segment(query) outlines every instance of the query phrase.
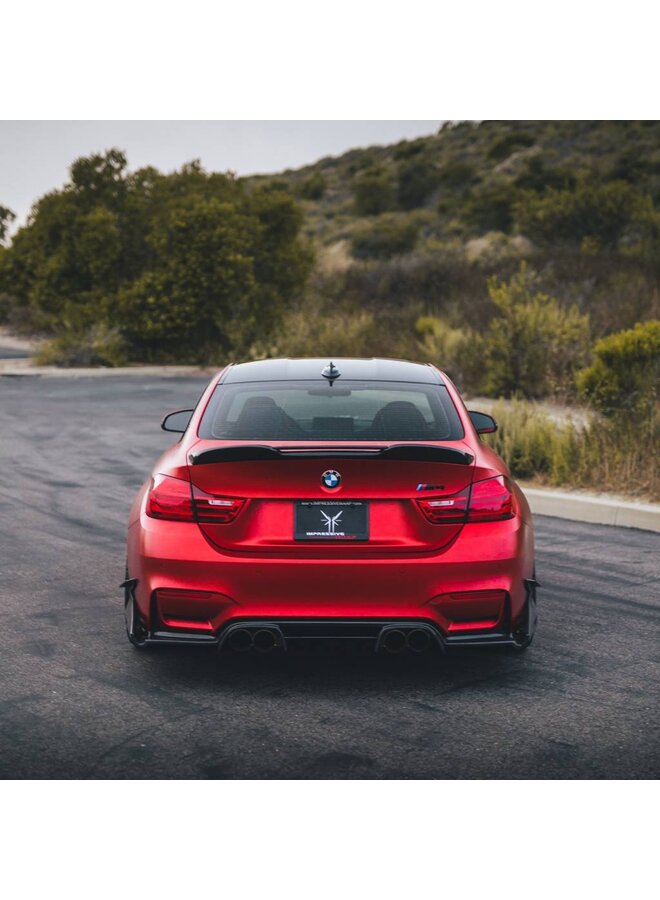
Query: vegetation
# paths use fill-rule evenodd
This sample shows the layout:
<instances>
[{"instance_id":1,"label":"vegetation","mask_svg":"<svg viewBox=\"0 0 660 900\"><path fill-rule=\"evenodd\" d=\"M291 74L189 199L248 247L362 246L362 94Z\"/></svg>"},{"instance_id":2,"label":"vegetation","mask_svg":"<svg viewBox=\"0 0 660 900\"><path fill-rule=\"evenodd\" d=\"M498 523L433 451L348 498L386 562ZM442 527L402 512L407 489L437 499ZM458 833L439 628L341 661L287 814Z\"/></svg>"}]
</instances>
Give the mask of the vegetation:
<instances>
[{"instance_id":1,"label":"vegetation","mask_svg":"<svg viewBox=\"0 0 660 900\"><path fill-rule=\"evenodd\" d=\"M354 232L351 243L352 255L357 259L387 259L394 256L408 253L414 248L419 230L419 225L414 219L391 216L387 214L379 217L373 223L364 225Z\"/></svg>"},{"instance_id":2,"label":"vegetation","mask_svg":"<svg viewBox=\"0 0 660 900\"><path fill-rule=\"evenodd\" d=\"M538 276L523 263L509 282L501 282L495 276L488 280L488 292L497 312L479 343L480 355L484 362L484 374L480 388L491 396L512 396L516 391L527 397L542 397L554 394L570 394L573 386L573 374L578 366L586 361L589 351L589 317L581 314L576 306L562 307L556 299L538 289Z\"/></svg>"},{"instance_id":3,"label":"vegetation","mask_svg":"<svg viewBox=\"0 0 660 900\"><path fill-rule=\"evenodd\" d=\"M41 359L64 365L103 364L143 361L221 363L227 359L279 354L379 355L427 359L445 368L463 390L474 394L587 403L598 417L599 428L564 432L526 412L498 435L517 435L506 451L521 471L537 471L548 480L585 485L592 470L612 485L626 470L641 483L652 483L636 469L634 441L620 422L643 422L647 461L657 450L658 323L660 316L660 122L502 122L446 123L436 134L392 146L358 149L295 171L243 179L205 171L195 161L167 176L150 167L132 172L118 149L74 161L67 186L36 201L27 223L10 239L13 213L0 205L0 320L18 331L48 338Z\"/></svg>"},{"instance_id":4,"label":"vegetation","mask_svg":"<svg viewBox=\"0 0 660 900\"><path fill-rule=\"evenodd\" d=\"M299 236L303 217L291 196L277 187L262 186L250 191L231 176L208 174L195 162L167 177L150 168L128 174L124 155L113 149L107 153L77 160L71 168L71 182L61 191L53 192L35 203L27 226L19 230L10 247L0 255L0 290L14 299L5 303L6 317L23 328L54 334L54 342L43 351L47 357L71 365L80 360L114 364L127 359L198 362L226 360L227 354L245 354L262 333L276 326L292 298L303 288L311 263L311 250Z\"/></svg>"},{"instance_id":5,"label":"vegetation","mask_svg":"<svg viewBox=\"0 0 660 900\"><path fill-rule=\"evenodd\" d=\"M485 439L507 461L515 477L531 479L552 485L632 494L660 501L660 476L657 448L660 441L660 428L650 420L641 421L624 417L616 421L596 417L586 426L569 423L558 425L530 402L515 400L507 405L502 400L490 410L498 422L498 431Z\"/></svg>"},{"instance_id":6,"label":"vegetation","mask_svg":"<svg viewBox=\"0 0 660 900\"><path fill-rule=\"evenodd\" d=\"M392 209L394 205L394 188L392 180L388 173L383 168L373 167L354 177L353 187L355 210L360 216L370 216L377 215Z\"/></svg>"},{"instance_id":7,"label":"vegetation","mask_svg":"<svg viewBox=\"0 0 660 900\"><path fill-rule=\"evenodd\" d=\"M578 387L583 396L606 415L615 416L622 410L627 410L639 417L652 417L657 407L660 391L660 320L652 320L645 323L639 323L633 329L613 334L598 341L594 348L595 361L590 366L577 374Z\"/></svg>"}]
</instances>

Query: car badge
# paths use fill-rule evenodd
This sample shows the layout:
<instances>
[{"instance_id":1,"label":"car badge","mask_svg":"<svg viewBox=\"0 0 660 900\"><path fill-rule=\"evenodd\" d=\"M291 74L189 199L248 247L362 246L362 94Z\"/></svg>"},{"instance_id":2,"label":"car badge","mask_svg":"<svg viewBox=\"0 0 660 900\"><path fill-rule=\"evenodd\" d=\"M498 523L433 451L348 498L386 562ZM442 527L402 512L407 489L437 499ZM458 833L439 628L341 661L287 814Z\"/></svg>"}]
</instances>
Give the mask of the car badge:
<instances>
[{"instance_id":1,"label":"car badge","mask_svg":"<svg viewBox=\"0 0 660 900\"><path fill-rule=\"evenodd\" d=\"M321 477L321 481L324 486L330 489L338 488L342 479L340 473L335 470L326 470Z\"/></svg>"}]
</instances>

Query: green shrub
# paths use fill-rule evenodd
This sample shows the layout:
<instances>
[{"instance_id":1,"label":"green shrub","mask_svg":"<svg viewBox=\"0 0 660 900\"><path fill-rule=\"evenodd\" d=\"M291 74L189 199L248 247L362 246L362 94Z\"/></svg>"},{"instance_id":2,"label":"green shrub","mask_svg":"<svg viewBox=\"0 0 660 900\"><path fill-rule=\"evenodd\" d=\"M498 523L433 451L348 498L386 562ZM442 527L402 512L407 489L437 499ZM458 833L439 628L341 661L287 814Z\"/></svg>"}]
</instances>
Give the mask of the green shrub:
<instances>
[{"instance_id":1,"label":"green shrub","mask_svg":"<svg viewBox=\"0 0 660 900\"><path fill-rule=\"evenodd\" d=\"M515 179L515 186L520 189L540 193L549 189L564 190L574 190L576 183L575 175L567 169L554 166L547 166L545 159L540 155L535 155L526 161L524 169Z\"/></svg>"},{"instance_id":2,"label":"green shrub","mask_svg":"<svg viewBox=\"0 0 660 900\"><path fill-rule=\"evenodd\" d=\"M647 416L652 414L659 398L660 376L660 320L653 320L643 323L638 323L634 328L613 334L596 342L594 352L596 358L592 365L577 374L578 391L597 408L611 416L621 409L630 409Z\"/></svg>"},{"instance_id":3,"label":"green shrub","mask_svg":"<svg viewBox=\"0 0 660 900\"><path fill-rule=\"evenodd\" d=\"M352 184L356 212L360 215L370 216L377 215L393 209L395 205L393 183L390 174L385 170L379 167L371 167L355 177Z\"/></svg>"},{"instance_id":4,"label":"green shrub","mask_svg":"<svg viewBox=\"0 0 660 900\"><path fill-rule=\"evenodd\" d=\"M447 373L461 388L469 387L474 380L475 346L476 337L470 328L455 328L440 318L432 316L420 316L415 323L415 331L419 338L419 351L420 357L431 362Z\"/></svg>"},{"instance_id":5,"label":"green shrub","mask_svg":"<svg viewBox=\"0 0 660 900\"><path fill-rule=\"evenodd\" d=\"M622 181L614 181L603 184L581 184L574 190L550 190L541 195L524 191L515 202L515 216L520 230L535 243L541 246L565 246L579 247L585 238L591 238L599 247L611 250L617 248L622 239L639 240L648 231L652 218L652 205L650 199L645 197L630 185Z\"/></svg>"},{"instance_id":6,"label":"green shrub","mask_svg":"<svg viewBox=\"0 0 660 900\"><path fill-rule=\"evenodd\" d=\"M419 231L419 224L410 218L394 215L388 215L381 217L373 223L359 227L355 232L351 241L351 253L355 259L386 259L412 251L416 243Z\"/></svg>"},{"instance_id":7,"label":"green shrub","mask_svg":"<svg viewBox=\"0 0 660 900\"><path fill-rule=\"evenodd\" d=\"M327 185L326 180L321 172L317 171L302 182L299 191L300 196L305 199L315 201L321 199L325 192Z\"/></svg>"},{"instance_id":8,"label":"green shrub","mask_svg":"<svg viewBox=\"0 0 660 900\"><path fill-rule=\"evenodd\" d=\"M511 229L513 222L513 210L516 194L515 189L507 184L495 184L481 188L470 197L465 209L465 217L468 223L480 233L486 233L490 231L499 231L508 233Z\"/></svg>"},{"instance_id":9,"label":"green shrub","mask_svg":"<svg viewBox=\"0 0 660 900\"><path fill-rule=\"evenodd\" d=\"M463 189L476 179L476 170L475 166L467 162L460 160L454 160L447 163L438 173L438 180L441 185L451 190L456 189Z\"/></svg>"},{"instance_id":10,"label":"green shrub","mask_svg":"<svg viewBox=\"0 0 660 900\"><path fill-rule=\"evenodd\" d=\"M533 135L523 132L514 132L506 135L494 143L490 148L487 155L489 159L497 162L506 159L516 150L532 146L535 142Z\"/></svg>"},{"instance_id":11,"label":"green shrub","mask_svg":"<svg viewBox=\"0 0 660 900\"><path fill-rule=\"evenodd\" d=\"M398 205L405 210L410 210L422 206L430 194L436 187L438 183L438 171L430 161L416 158L399 166L398 170L397 199Z\"/></svg>"},{"instance_id":12,"label":"green shrub","mask_svg":"<svg viewBox=\"0 0 660 900\"><path fill-rule=\"evenodd\" d=\"M537 275L522 262L519 269L509 282L501 282L495 277L488 280L488 293L497 311L484 336L482 346L484 369L483 390L492 395L520 393L526 397L541 397L553 393L568 391L572 385L574 371L586 360L589 349L589 319L574 306L564 309L556 299L539 290Z\"/></svg>"},{"instance_id":13,"label":"green shrub","mask_svg":"<svg viewBox=\"0 0 660 900\"><path fill-rule=\"evenodd\" d=\"M317 298L289 311L268 345L256 345L251 354L254 358L266 356L324 356L373 356L377 345L375 317L371 312L358 312L328 307Z\"/></svg>"},{"instance_id":14,"label":"green shrub","mask_svg":"<svg viewBox=\"0 0 660 900\"><path fill-rule=\"evenodd\" d=\"M395 160L400 160L409 159L419 154L425 150L428 142L426 138L420 138L413 140L405 140L398 143L393 150L393 156Z\"/></svg>"},{"instance_id":15,"label":"green shrub","mask_svg":"<svg viewBox=\"0 0 660 900\"><path fill-rule=\"evenodd\" d=\"M107 366L112 367L124 365L127 360L125 343L119 331L104 324L97 324L86 329L70 328L41 346L34 360L39 365L52 365L68 367L85 366Z\"/></svg>"}]
</instances>

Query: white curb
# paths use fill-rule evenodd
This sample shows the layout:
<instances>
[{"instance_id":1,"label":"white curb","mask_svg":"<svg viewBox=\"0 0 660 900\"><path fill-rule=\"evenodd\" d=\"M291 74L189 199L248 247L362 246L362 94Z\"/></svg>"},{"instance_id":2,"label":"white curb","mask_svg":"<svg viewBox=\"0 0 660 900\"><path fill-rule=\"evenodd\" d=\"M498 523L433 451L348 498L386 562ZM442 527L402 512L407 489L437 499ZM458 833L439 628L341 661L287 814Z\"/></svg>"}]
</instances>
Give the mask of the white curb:
<instances>
[{"instance_id":1,"label":"white curb","mask_svg":"<svg viewBox=\"0 0 660 900\"><path fill-rule=\"evenodd\" d=\"M567 519L575 521L635 528L656 532L660 532L660 504L640 503L574 493L522 487L533 514Z\"/></svg>"}]
</instances>

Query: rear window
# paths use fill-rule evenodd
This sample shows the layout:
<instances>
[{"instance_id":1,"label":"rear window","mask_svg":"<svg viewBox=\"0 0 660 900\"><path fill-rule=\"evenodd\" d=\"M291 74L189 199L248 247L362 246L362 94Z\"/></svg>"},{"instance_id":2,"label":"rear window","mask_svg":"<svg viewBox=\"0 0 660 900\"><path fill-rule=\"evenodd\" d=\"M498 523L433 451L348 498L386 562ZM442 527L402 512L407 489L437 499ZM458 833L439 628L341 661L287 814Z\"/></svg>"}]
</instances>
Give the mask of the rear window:
<instances>
[{"instance_id":1,"label":"rear window","mask_svg":"<svg viewBox=\"0 0 660 900\"><path fill-rule=\"evenodd\" d=\"M445 386L413 383L346 381L333 384L302 382L237 383L218 386L203 416L198 433L200 437L209 439L268 440L360 441L457 440L465 436L459 417Z\"/></svg>"}]
</instances>

